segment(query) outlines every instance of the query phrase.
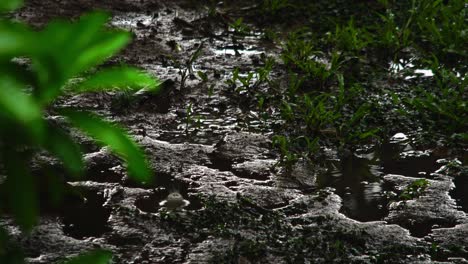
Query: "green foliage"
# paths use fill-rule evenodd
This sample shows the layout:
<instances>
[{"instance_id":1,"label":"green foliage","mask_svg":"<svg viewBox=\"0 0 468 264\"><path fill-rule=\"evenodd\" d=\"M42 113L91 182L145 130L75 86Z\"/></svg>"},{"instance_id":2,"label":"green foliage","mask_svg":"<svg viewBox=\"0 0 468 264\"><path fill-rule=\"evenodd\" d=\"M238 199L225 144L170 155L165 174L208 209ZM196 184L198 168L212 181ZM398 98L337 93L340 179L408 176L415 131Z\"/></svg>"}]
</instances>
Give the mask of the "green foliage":
<instances>
[{"instance_id":1,"label":"green foliage","mask_svg":"<svg viewBox=\"0 0 468 264\"><path fill-rule=\"evenodd\" d=\"M52 104L60 95L109 90L144 90L157 91L159 83L152 76L132 67L122 67L99 70L93 74L89 72L120 50L130 41L130 33L122 31L104 28L110 16L102 12L92 12L81 17L75 22L57 20L50 23L37 32L25 24L0 18L0 127L0 162L7 177L0 187L6 199L2 200L2 208L7 208L21 228L25 231L30 231L37 222L39 210L38 200L38 184L40 180L31 173L30 162L42 149L60 159L69 175L75 177L81 175L83 170L82 154L79 146L63 128L48 119L48 115L57 113L69 120L71 124L83 131L103 145L107 146L127 162L129 175L139 181L146 182L151 180L152 174L142 152L124 130L94 114L84 111L78 111L71 108L63 109ZM107 263L110 258L108 253L97 252L77 259L69 263ZM9 0L0 3L0 10L11 10L19 6L22 2ZM61 193L57 188L62 188L60 184L51 185L59 180L48 181L51 195ZM0 259L5 256L3 244L7 239L1 238ZM24 58L30 67L25 67L18 63L18 58ZM50 197L54 200L58 197Z\"/></svg>"},{"instance_id":2,"label":"green foliage","mask_svg":"<svg viewBox=\"0 0 468 264\"><path fill-rule=\"evenodd\" d=\"M113 89L119 90L119 91L127 89L131 90L140 89L156 89L160 84L153 78L140 70L134 68L123 66L125 67L121 67L105 69L94 74L82 81L72 85L71 92L83 92L83 93L99 91L109 91Z\"/></svg>"},{"instance_id":3,"label":"green foliage","mask_svg":"<svg viewBox=\"0 0 468 264\"><path fill-rule=\"evenodd\" d=\"M357 54L365 48L367 47L370 42L372 42L371 36L365 29L356 27L355 24L354 19L351 19L346 26L336 25L336 28L334 34L330 34L329 40L335 47L339 51L348 52L352 54Z\"/></svg>"},{"instance_id":4,"label":"green foliage","mask_svg":"<svg viewBox=\"0 0 468 264\"><path fill-rule=\"evenodd\" d=\"M242 17L237 19L234 22L229 24L229 25L233 30L234 33L240 35L248 35L250 32L251 31L249 26L248 26L243 22L243 18Z\"/></svg>"},{"instance_id":5,"label":"green foliage","mask_svg":"<svg viewBox=\"0 0 468 264\"><path fill-rule=\"evenodd\" d=\"M372 137L376 137L376 133L380 130L377 128L369 128L365 123L365 119L371 112L371 104L367 103L364 103L356 107L352 105L355 103L353 102L363 90L361 86L357 84L355 84L348 88L345 85L343 75L338 75L339 85L339 90L334 99L335 108L339 115L336 120L335 127L339 143L339 147L343 148L344 147L350 150L353 150L357 144L363 142Z\"/></svg>"},{"instance_id":6,"label":"green foliage","mask_svg":"<svg viewBox=\"0 0 468 264\"><path fill-rule=\"evenodd\" d=\"M273 137L272 144L273 142L273 147L277 148L280 152L280 164L286 167L287 168L291 168L291 166L299 160L299 158L298 154L296 154L292 148L292 141L288 137L280 135L276 135Z\"/></svg>"},{"instance_id":7,"label":"green foliage","mask_svg":"<svg viewBox=\"0 0 468 264\"><path fill-rule=\"evenodd\" d=\"M338 90L329 92L311 92L305 93L298 90L303 80L295 74L290 74L290 86L279 102L279 112L283 122L282 127L288 131L289 136L277 135L273 136L273 146L279 150L281 164L289 167L302 157L312 159L318 157L321 146L332 143L339 148L345 148L352 151L361 143L368 142L370 138L375 138L380 129L372 128L366 119L371 113L372 105L368 103L356 103L363 90L360 85L354 84L349 87L345 86L344 79L341 74L335 74L338 81Z\"/></svg>"},{"instance_id":8,"label":"green foliage","mask_svg":"<svg viewBox=\"0 0 468 264\"><path fill-rule=\"evenodd\" d=\"M11 11L16 9L20 7L23 3L23 1L21 0L8 0L6 1L2 1L0 4L0 12L7 11Z\"/></svg>"},{"instance_id":9,"label":"green foliage","mask_svg":"<svg viewBox=\"0 0 468 264\"><path fill-rule=\"evenodd\" d=\"M418 2L417 15L415 19L416 28L419 30L420 34L419 38L423 46L428 46L432 52L437 52L437 55L441 57L445 54L455 54L466 58L468 55L466 51L466 43L468 43L468 34L467 30L468 26L466 4L464 0L446 1L449 3L445 3L441 0L435 1L423 0Z\"/></svg>"},{"instance_id":10,"label":"green foliage","mask_svg":"<svg viewBox=\"0 0 468 264\"><path fill-rule=\"evenodd\" d=\"M85 111L78 111L71 109L61 109L59 113L68 118L73 125L85 132L90 136L105 146L109 146L111 150L127 161L127 166L130 176L141 182L148 182L151 178L151 173L146 162L143 154L132 140L126 134L124 130L102 119L96 115Z\"/></svg>"},{"instance_id":11,"label":"green foliage","mask_svg":"<svg viewBox=\"0 0 468 264\"><path fill-rule=\"evenodd\" d=\"M330 94L325 93L313 97L306 95L303 96L298 110L301 111L299 114L308 132L316 135L320 133L320 131L324 129L334 121L340 114L329 108L327 104L330 98Z\"/></svg>"},{"instance_id":12,"label":"green foliage","mask_svg":"<svg viewBox=\"0 0 468 264\"><path fill-rule=\"evenodd\" d=\"M249 72L246 74L241 74L239 68L235 68L232 73L232 77L225 82L233 88L234 88L236 92L247 92L251 93L252 89L256 89L261 85L265 83L270 83L270 74L272 70L275 63L274 59L270 58L263 58L264 66L256 69L254 72Z\"/></svg>"},{"instance_id":13,"label":"green foliage","mask_svg":"<svg viewBox=\"0 0 468 264\"><path fill-rule=\"evenodd\" d=\"M298 31L291 34L283 47L283 51L281 57L284 63L294 72L299 74L303 79L303 80L309 84L311 89L317 89L322 90L327 87L330 82L331 82L338 72L343 62L344 62L342 56L336 52L332 53L329 61L326 61L325 56L320 52L316 51L316 48L310 35L308 35L300 31Z\"/></svg>"},{"instance_id":14,"label":"green foliage","mask_svg":"<svg viewBox=\"0 0 468 264\"><path fill-rule=\"evenodd\" d=\"M430 184L428 180L424 179L419 179L412 182L407 186L405 188L402 192L398 197L399 200L410 200L419 197L426 189Z\"/></svg>"},{"instance_id":15,"label":"green foliage","mask_svg":"<svg viewBox=\"0 0 468 264\"><path fill-rule=\"evenodd\" d=\"M271 16L275 16L281 11L288 7L291 7L292 5L289 0L263 0L261 7L262 12L266 15Z\"/></svg>"},{"instance_id":16,"label":"green foliage","mask_svg":"<svg viewBox=\"0 0 468 264\"><path fill-rule=\"evenodd\" d=\"M377 39L379 46L387 49L391 51L389 55L392 57L396 56L402 50L410 45L412 40L411 37L411 30L410 26L412 22L412 17L409 17L404 25L400 26L396 20L395 15L391 9L387 9L385 14L379 14L383 24L374 25L377 27L378 35ZM414 15L414 12L410 13Z\"/></svg>"},{"instance_id":17,"label":"green foliage","mask_svg":"<svg viewBox=\"0 0 468 264\"><path fill-rule=\"evenodd\" d=\"M445 1L439 0L435 1L429 0L413 0L410 7L404 4L400 7L395 3L391 3L383 1L387 11L383 14L379 14L382 24L374 24L373 29L377 34L375 45L388 49L392 52L387 55L395 60L401 56L403 51L407 48L416 50L425 56L435 53L443 62L452 65L460 70L466 71L466 63L463 63L467 55L465 46L468 41L466 13L466 1L460 0Z\"/></svg>"},{"instance_id":18,"label":"green foliage","mask_svg":"<svg viewBox=\"0 0 468 264\"><path fill-rule=\"evenodd\" d=\"M100 250L96 250L94 251L83 254L63 263L64 264L107 264L111 263L112 254L108 251Z\"/></svg>"},{"instance_id":19,"label":"green foliage","mask_svg":"<svg viewBox=\"0 0 468 264\"><path fill-rule=\"evenodd\" d=\"M419 92L419 96L412 98L408 98L404 101L410 108L415 110L418 115L423 117L424 122L428 122L433 131L442 131L451 135L454 133L465 133L467 128L468 113L466 105L467 96L466 91L468 84L468 80L457 75L453 72L440 65L438 60L435 56L430 67L434 74L435 90L428 90L418 86L415 90Z\"/></svg>"},{"instance_id":20,"label":"green foliage","mask_svg":"<svg viewBox=\"0 0 468 264\"><path fill-rule=\"evenodd\" d=\"M182 90L185 86L186 81L188 77L194 77L193 69L193 65L203 53L203 46L204 46L203 42L199 44L197 48L192 54L185 62L184 64L180 63L181 62L176 62L177 67L179 67L179 74L181 75L180 88Z\"/></svg>"}]
</instances>

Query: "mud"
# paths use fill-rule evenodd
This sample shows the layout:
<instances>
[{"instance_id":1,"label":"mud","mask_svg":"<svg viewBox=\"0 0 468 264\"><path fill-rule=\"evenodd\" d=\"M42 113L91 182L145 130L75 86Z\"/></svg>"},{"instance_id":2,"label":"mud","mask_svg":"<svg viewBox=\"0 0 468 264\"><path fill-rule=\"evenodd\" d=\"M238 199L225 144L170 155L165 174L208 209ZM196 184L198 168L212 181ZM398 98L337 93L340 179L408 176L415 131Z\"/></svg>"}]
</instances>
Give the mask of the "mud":
<instances>
[{"instance_id":1,"label":"mud","mask_svg":"<svg viewBox=\"0 0 468 264\"><path fill-rule=\"evenodd\" d=\"M468 256L468 218L466 214L466 177L451 175L449 171L436 171L443 165L436 162L440 156L413 148L404 137L396 137L385 147L359 153L348 160L338 160L335 153L330 154L328 166L298 162L289 172L278 167L279 155L271 148L272 121L258 122L258 114L248 109L251 102L235 94L225 82L236 66L246 73L257 67L262 54L276 57L279 47L268 45L255 35L237 39L223 20L213 22L204 9L193 8L190 1L95 1L34 1L18 12L17 17L39 26L55 16L75 17L84 11L96 8L111 10L114 17L110 25L131 30L135 35L134 41L122 54L111 60L110 65L122 62L144 68L165 82L160 95L139 94L130 100L117 92L63 97L57 105L71 105L93 110L125 126L143 148L155 173L155 180L147 185L130 180L121 161L80 134L74 136L86 149L86 178L69 182L81 193L81 198L67 204L57 213L44 215L35 230L29 235L22 234L9 219L2 219L1 224L25 250L29 263L50 263L96 248L111 249L115 263L331 263L377 263L384 260L390 263L430 263L441 261L462 263ZM430 184L420 197L404 201L392 200L391 193L401 192L412 180L426 177ZM158 204L172 191L179 191L191 204L184 211L167 212ZM184 64L197 49L201 45L202 56L189 66ZM192 73L203 70L208 76L207 83ZM186 70L189 76L183 80L182 73Z\"/></svg>"}]
</instances>

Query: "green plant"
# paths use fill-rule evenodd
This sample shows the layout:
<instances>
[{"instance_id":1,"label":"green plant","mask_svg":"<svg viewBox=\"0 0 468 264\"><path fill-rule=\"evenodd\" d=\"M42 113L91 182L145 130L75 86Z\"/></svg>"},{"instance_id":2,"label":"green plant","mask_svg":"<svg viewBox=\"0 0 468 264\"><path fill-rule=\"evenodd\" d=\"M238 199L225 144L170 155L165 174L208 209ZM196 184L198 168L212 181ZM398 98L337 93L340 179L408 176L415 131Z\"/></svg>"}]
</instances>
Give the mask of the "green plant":
<instances>
[{"instance_id":1,"label":"green plant","mask_svg":"<svg viewBox=\"0 0 468 264\"><path fill-rule=\"evenodd\" d=\"M110 263L112 256L111 252L103 250L93 250L95 251L85 253L71 259L67 261L60 263L71 264L82 264L89 263L102 264L106 264Z\"/></svg>"},{"instance_id":2,"label":"green plant","mask_svg":"<svg viewBox=\"0 0 468 264\"><path fill-rule=\"evenodd\" d=\"M299 157L296 153L293 152L291 139L287 137L282 135L275 135L272 140L273 147L277 148L279 150L280 154L280 159L279 163L287 168L289 168L298 161Z\"/></svg>"},{"instance_id":3,"label":"green plant","mask_svg":"<svg viewBox=\"0 0 468 264\"><path fill-rule=\"evenodd\" d=\"M249 34L251 30L250 27L245 24L242 17L237 19L234 22L229 24L229 25L233 30L234 34L240 35L244 36Z\"/></svg>"},{"instance_id":4,"label":"green plant","mask_svg":"<svg viewBox=\"0 0 468 264\"><path fill-rule=\"evenodd\" d=\"M127 168L130 176L142 182L152 181L152 173L142 152L124 130L92 113L87 111L54 106L54 102L60 95L110 90L136 90L145 89L156 92L158 83L153 77L135 68L129 67L116 67L99 70L92 74L88 71L100 65L110 56L122 49L131 40L131 33L103 28L110 16L102 12L93 12L81 17L75 23L57 20L50 23L41 30L37 32L25 24L4 19L0 19L0 128L0 163L2 167L2 174L6 174L6 178L1 185L1 190L6 199L1 201L2 209L8 209L20 227L27 232L33 228L37 221L39 211L38 198L38 180L33 175L29 165L33 157L43 150L60 159L68 175L75 177L81 176L83 169L82 153L78 144L63 128L52 121L51 115L59 115L67 119L70 124L83 131L102 145L107 146L127 162ZM21 5L21 1L10 0L0 3L0 10L11 10ZM0 244L0 261L9 254L5 247L6 239L1 239ZM17 58L27 58L29 68L16 63ZM102 258L96 258L96 263L103 263ZM59 193L51 189L50 193Z\"/></svg>"},{"instance_id":5,"label":"green plant","mask_svg":"<svg viewBox=\"0 0 468 264\"><path fill-rule=\"evenodd\" d=\"M404 23L400 23L397 18L393 9L387 8L385 14L379 14L382 23L375 25L377 34L376 40L376 44L381 48L385 48L385 51L390 50L385 55L393 59L393 61L398 61L398 57L400 52L404 49L410 46L412 43L411 32L412 34L411 26L413 22L413 18L416 12L415 7L415 1L413 0L412 3L412 7L409 11L410 15L408 18L403 18L406 19ZM385 6L389 7L388 2Z\"/></svg>"},{"instance_id":6,"label":"green plant","mask_svg":"<svg viewBox=\"0 0 468 264\"><path fill-rule=\"evenodd\" d=\"M180 89L184 89L187 78L191 77L195 78L195 76L193 70L193 65L198 58L203 54L203 48L204 44L203 42L199 44L197 48L187 60L186 60L184 64L180 65L180 63L177 63L179 68L179 73L181 76ZM197 73L202 80L204 81L208 80L207 79L206 73L204 76L203 73L199 71Z\"/></svg>"},{"instance_id":7,"label":"green plant","mask_svg":"<svg viewBox=\"0 0 468 264\"><path fill-rule=\"evenodd\" d=\"M303 109L299 114L301 119L302 119L306 129L310 134L315 135L319 135L323 129L328 127L339 117L339 113L333 109L328 106L329 104L330 94L324 93L313 97L308 95L304 95L300 104L299 109Z\"/></svg>"},{"instance_id":8,"label":"green plant","mask_svg":"<svg viewBox=\"0 0 468 264\"><path fill-rule=\"evenodd\" d=\"M454 0L445 2L443 1L435 1L423 0L418 2L417 15L415 19L415 23L420 33L419 40L423 47L421 50L425 51L428 47L431 52L437 53L437 56L446 59L450 59L450 55L458 56L462 59L468 56L465 45L468 41L468 23L466 19L467 14L466 7L466 1L460 0ZM461 63L459 66L466 67L462 61L455 61L454 65Z\"/></svg>"},{"instance_id":9,"label":"green plant","mask_svg":"<svg viewBox=\"0 0 468 264\"><path fill-rule=\"evenodd\" d=\"M354 19L351 19L346 26L336 25L334 34L329 34L329 42L335 45L335 48L340 51L348 52L352 54L357 54L361 51L368 46L368 45L372 40L371 35L365 29L361 28L357 28L355 25Z\"/></svg>"},{"instance_id":10,"label":"green plant","mask_svg":"<svg viewBox=\"0 0 468 264\"><path fill-rule=\"evenodd\" d=\"M303 82L311 86L311 89L317 88L315 89L323 90L333 79L335 77L344 61L340 53L334 52L332 54L329 62L323 60L324 55L322 53L315 50L315 46L311 37L302 30L292 33L284 45L281 57L284 63L294 72L300 75Z\"/></svg>"},{"instance_id":11,"label":"green plant","mask_svg":"<svg viewBox=\"0 0 468 264\"><path fill-rule=\"evenodd\" d=\"M264 14L268 16L275 16L282 10L286 8L291 6L291 4L289 0L263 0L262 4L261 5L261 9Z\"/></svg>"},{"instance_id":12,"label":"green plant","mask_svg":"<svg viewBox=\"0 0 468 264\"><path fill-rule=\"evenodd\" d=\"M430 184L428 180L424 179L419 179L412 182L406 186L402 192L398 197L399 200L410 200L419 197L426 189Z\"/></svg>"},{"instance_id":13,"label":"green plant","mask_svg":"<svg viewBox=\"0 0 468 264\"><path fill-rule=\"evenodd\" d=\"M264 66L256 69L254 72L249 72L246 74L241 74L240 69L236 67L233 71L231 79L228 79L226 82L228 85L235 89L236 92L251 92L250 90L257 88L262 84L270 82L270 74L272 70L273 66L275 62L273 58L264 58Z\"/></svg>"},{"instance_id":14,"label":"green plant","mask_svg":"<svg viewBox=\"0 0 468 264\"><path fill-rule=\"evenodd\" d=\"M468 80L459 76L451 70L447 69L439 63L438 58L434 56L430 63L430 68L434 74L434 85L436 89L427 90L425 87L416 87L415 91L418 92L418 96L411 98L405 98L404 102L412 109L416 110L416 114L422 117L422 121L428 123L429 127L434 131L442 131L450 135L457 133L466 133L468 116L466 105L467 96L466 95L466 87L468 87Z\"/></svg>"},{"instance_id":15,"label":"green plant","mask_svg":"<svg viewBox=\"0 0 468 264\"><path fill-rule=\"evenodd\" d=\"M364 123L366 117L371 114L371 104L367 103L360 104L357 108L352 106L356 103L354 101L363 90L361 86L357 84L355 84L348 88L345 85L343 76L339 74L338 78L339 88L338 92L334 98L335 111L339 113L334 124L337 138L339 143L338 148L345 148L352 151L355 146L371 137L375 137L379 129L377 128L368 128Z\"/></svg>"}]
</instances>

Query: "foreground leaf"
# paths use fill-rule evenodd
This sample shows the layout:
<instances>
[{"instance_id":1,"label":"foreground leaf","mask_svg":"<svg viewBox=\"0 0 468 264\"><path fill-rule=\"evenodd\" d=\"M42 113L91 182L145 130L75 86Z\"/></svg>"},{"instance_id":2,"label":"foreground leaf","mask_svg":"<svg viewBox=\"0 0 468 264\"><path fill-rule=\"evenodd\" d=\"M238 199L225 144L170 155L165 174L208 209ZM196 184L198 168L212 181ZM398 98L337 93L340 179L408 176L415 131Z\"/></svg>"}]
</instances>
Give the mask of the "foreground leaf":
<instances>
[{"instance_id":1,"label":"foreground leaf","mask_svg":"<svg viewBox=\"0 0 468 264\"><path fill-rule=\"evenodd\" d=\"M25 25L8 21L4 21L0 20L0 57L9 56L24 56L25 54L29 54L30 50L34 47L30 45L33 38L33 34L31 30ZM3 1L1 0L0 3Z\"/></svg>"},{"instance_id":2,"label":"foreground leaf","mask_svg":"<svg viewBox=\"0 0 468 264\"><path fill-rule=\"evenodd\" d=\"M72 124L85 132L104 145L109 146L113 151L126 160L130 176L142 182L148 182L151 178L152 174L149 168L143 153L132 139L131 140L124 130L109 122L103 120L98 116L92 113L84 111L77 111L70 109L62 109L59 112L70 120Z\"/></svg>"},{"instance_id":3,"label":"foreground leaf","mask_svg":"<svg viewBox=\"0 0 468 264\"><path fill-rule=\"evenodd\" d=\"M111 260L112 256L112 254L108 251L100 250L96 250L96 251L85 253L66 262L63 263L66 264L109 264Z\"/></svg>"},{"instance_id":4,"label":"foreground leaf","mask_svg":"<svg viewBox=\"0 0 468 264\"><path fill-rule=\"evenodd\" d=\"M105 30L105 23L109 17L107 13L99 12L94 12L89 14L82 16L78 22L71 23L67 21L59 20L54 21L48 24L44 30L38 33L38 44L41 48L37 51L33 59L34 67L38 74L41 92L38 95L39 102L43 105L48 104L60 95L67 80L78 75L91 68L99 65L107 59L115 54L128 44L131 39L131 33L120 30Z\"/></svg>"},{"instance_id":5,"label":"foreground leaf","mask_svg":"<svg viewBox=\"0 0 468 264\"><path fill-rule=\"evenodd\" d=\"M79 53L79 55L70 68L70 75L75 75L80 73L93 67L97 66L103 62L107 59L115 54L119 51L129 43L131 39L131 35L129 32L118 30L114 30L112 31L105 31L101 32L88 46Z\"/></svg>"},{"instance_id":6,"label":"foreground leaf","mask_svg":"<svg viewBox=\"0 0 468 264\"><path fill-rule=\"evenodd\" d=\"M51 125L48 126L47 134L48 138L45 143L44 148L57 157L61 160L63 164L73 176L78 176L82 174L84 165L82 158L82 153L79 146L75 143L71 137L61 129Z\"/></svg>"},{"instance_id":7,"label":"foreground leaf","mask_svg":"<svg viewBox=\"0 0 468 264\"><path fill-rule=\"evenodd\" d=\"M1 0L0 3L0 12L7 11L12 11L18 8L23 4L23 0Z\"/></svg>"},{"instance_id":8,"label":"foreground leaf","mask_svg":"<svg viewBox=\"0 0 468 264\"><path fill-rule=\"evenodd\" d=\"M11 209L16 221L21 228L26 231L31 231L33 227L37 222L38 212L38 206L35 183L33 178L28 169L27 159L14 149L7 149L3 151L2 156L4 162L4 166L8 176L5 182L5 192L7 193L9 208Z\"/></svg>"},{"instance_id":9,"label":"foreground leaf","mask_svg":"<svg viewBox=\"0 0 468 264\"><path fill-rule=\"evenodd\" d=\"M41 141L44 133L44 123L42 117L42 109L35 103L31 97L21 90L25 88L20 83L8 76L4 76L0 75L0 111L8 116L13 120L16 120L26 127L26 129L37 141Z\"/></svg>"},{"instance_id":10,"label":"foreground leaf","mask_svg":"<svg viewBox=\"0 0 468 264\"><path fill-rule=\"evenodd\" d=\"M120 90L134 90L145 89L156 92L159 88L159 81L150 75L138 69L130 67L120 67L116 68L112 68L103 70L93 75L84 81L78 84L74 90L75 92L81 92L108 91L113 89Z\"/></svg>"}]
</instances>

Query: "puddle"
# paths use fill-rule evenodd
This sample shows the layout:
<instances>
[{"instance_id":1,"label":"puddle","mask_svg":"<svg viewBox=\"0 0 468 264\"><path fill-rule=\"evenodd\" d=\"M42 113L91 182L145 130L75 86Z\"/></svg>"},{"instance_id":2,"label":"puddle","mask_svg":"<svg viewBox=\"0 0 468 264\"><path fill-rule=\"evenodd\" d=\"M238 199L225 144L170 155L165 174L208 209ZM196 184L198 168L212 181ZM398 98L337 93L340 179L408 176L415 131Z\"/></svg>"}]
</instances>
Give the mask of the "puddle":
<instances>
[{"instance_id":1,"label":"puddle","mask_svg":"<svg viewBox=\"0 0 468 264\"><path fill-rule=\"evenodd\" d=\"M110 215L110 208L102 207L105 200L101 193L97 193L77 187L76 187L83 195L85 199L83 200L74 199L73 201L68 201L64 207L62 212L63 232L67 235L77 239L82 239L88 237L99 237L111 230L107 222Z\"/></svg>"},{"instance_id":2,"label":"puddle","mask_svg":"<svg viewBox=\"0 0 468 264\"><path fill-rule=\"evenodd\" d=\"M406 63L402 60L401 59L398 63L392 62L391 61L389 69L390 67L391 72L396 73L404 73L404 74L412 72L415 75L409 75L405 77L405 80L407 80L415 78L419 76L424 77L430 77L434 76L434 74L432 70L428 69L414 69L415 65L410 62Z\"/></svg>"},{"instance_id":3,"label":"puddle","mask_svg":"<svg viewBox=\"0 0 468 264\"><path fill-rule=\"evenodd\" d=\"M386 143L381 146L377 153L380 163L383 168L382 172L385 174L395 174L419 178L429 175L437 170L440 166L437 162L438 158L433 156L429 151L414 150L409 143L409 137L402 133L397 133L389 139L389 143Z\"/></svg>"},{"instance_id":4,"label":"puddle","mask_svg":"<svg viewBox=\"0 0 468 264\"><path fill-rule=\"evenodd\" d=\"M415 150L404 151L398 154L391 153L391 149L395 147L390 144L383 146L381 150L381 162L383 169L383 173L388 174L395 174L418 178L425 177L436 171L440 166L440 165L436 163L437 158L427 152L421 151L413 151Z\"/></svg>"},{"instance_id":5,"label":"puddle","mask_svg":"<svg viewBox=\"0 0 468 264\"><path fill-rule=\"evenodd\" d=\"M217 48L213 50L216 55L225 55L238 56L245 55L249 56L254 55L258 55L264 52L265 51L260 50L253 46L251 46L245 47L241 45L240 46L230 45L232 46L227 46L217 47Z\"/></svg>"},{"instance_id":6,"label":"puddle","mask_svg":"<svg viewBox=\"0 0 468 264\"><path fill-rule=\"evenodd\" d=\"M468 191L467 193L468 187L468 174L465 173L454 178L454 180L455 188L450 192L450 196L454 199L456 200L456 202L460 209L466 213L468 213Z\"/></svg>"},{"instance_id":7,"label":"puddle","mask_svg":"<svg viewBox=\"0 0 468 264\"><path fill-rule=\"evenodd\" d=\"M155 16L145 14L129 13L119 15L119 14L113 16L112 20L110 24L115 27L127 29L134 29L140 27L146 27L158 21L153 17Z\"/></svg>"},{"instance_id":8,"label":"puddle","mask_svg":"<svg viewBox=\"0 0 468 264\"><path fill-rule=\"evenodd\" d=\"M319 175L317 181L319 188L330 187L334 188L336 193L343 199L342 213L351 218L362 222L382 220L387 215L388 211L387 207L388 201L386 192L393 190L391 186L383 181L382 176L388 174L397 174L416 178L426 177L436 170L441 166L436 162L437 158L433 157L429 152L412 150L407 143L408 139L403 133L397 133L391 140L392 143L383 144L379 149L365 153L358 153L357 155L342 161L336 160L330 161L327 172ZM463 183L468 185L468 180ZM419 227L416 230L425 228Z\"/></svg>"},{"instance_id":9,"label":"puddle","mask_svg":"<svg viewBox=\"0 0 468 264\"><path fill-rule=\"evenodd\" d=\"M356 157L352 157L342 161L332 161L327 172L318 176L317 183L320 188L331 187L335 189L335 193L342 197L343 201L341 212L353 219L364 222L380 220L387 215L387 200L385 196L384 191L388 189L383 183L381 178L382 174L379 167L366 159Z\"/></svg>"}]
</instances>

